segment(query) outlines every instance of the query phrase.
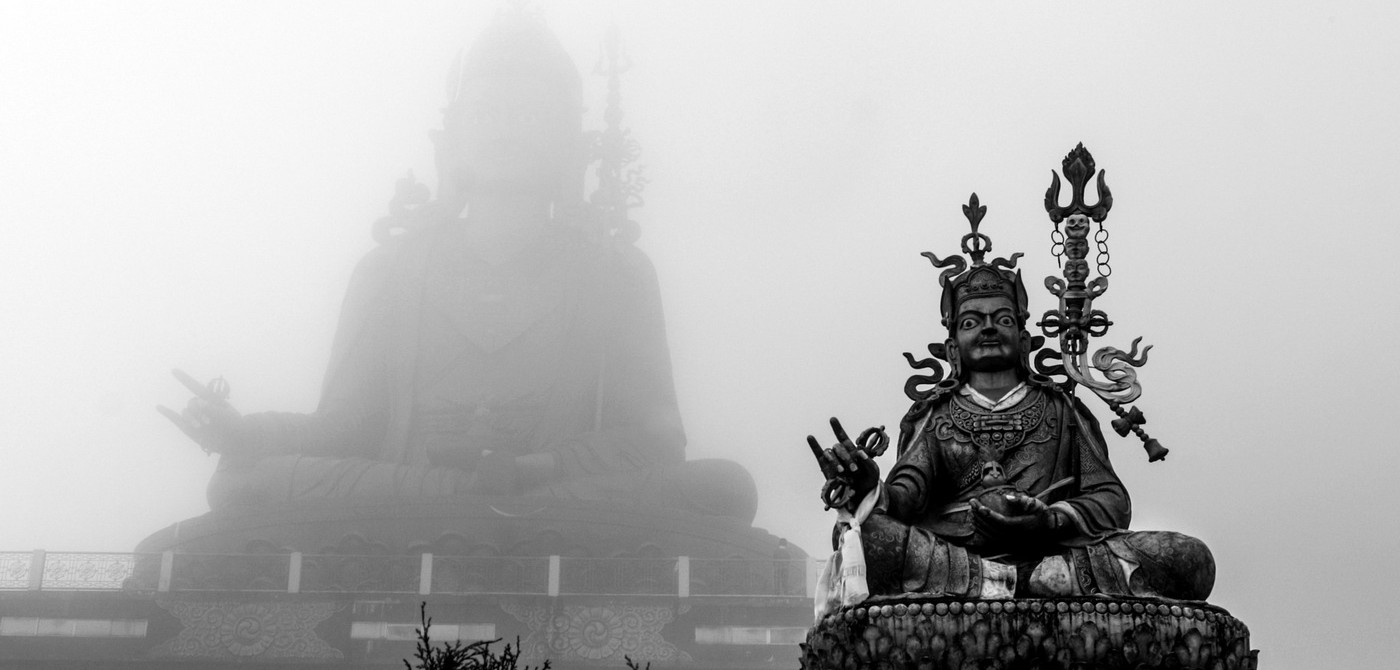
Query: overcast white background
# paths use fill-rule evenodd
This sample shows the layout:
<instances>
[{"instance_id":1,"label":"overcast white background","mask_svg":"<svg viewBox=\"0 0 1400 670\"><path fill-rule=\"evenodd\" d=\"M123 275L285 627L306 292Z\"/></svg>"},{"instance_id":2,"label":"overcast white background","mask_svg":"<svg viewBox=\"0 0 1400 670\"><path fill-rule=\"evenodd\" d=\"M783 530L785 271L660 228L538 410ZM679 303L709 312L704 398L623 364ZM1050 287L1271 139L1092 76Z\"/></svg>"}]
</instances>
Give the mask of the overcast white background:
<instances>
[{"instance_id":1,"label":"overcast white background","mask_svg":"<svg viewBox=\"0 0 1400 670\"><path fill-rule=\"evenodd\" d=\"M1267 668L1378 667L1397 657L1397 422L1400 141L1400 10L1392 3L1065 3L607 2L543 2L543 12L585 72L591 127L598 127L604 81L588 74L607 25L618 23L636 67L624 78L624 104L653 181L637 217L660 276L690 457L728 457L749 467L761 487L758 525L824 554L832 518L816 501L820 480L803 440L836 414L851 428L897 424L908 404L900 389L909 371L899 354L939 338L936 274L919 252L952 253L966 225L959 208L974 189L989 209L983 226L1001 255L1020 250L1036 314L1053 306L1039 279L1055 271L1041 200L1053 167L1080 140L1092 150L1113 189L1111 288L1100 304L1116 323L1105 343L1124 347L1138 334L1156 346L1141 376L1149 431L1173 451L1166 463L1148 465L1137 442L1111 438L1110 453L1134 499L1135 529L1177 529L1205 539L1220 565L1213 601L1247 622ZM168 369L228 378L240 410L313 410L344 285L399 177L408 170L434 182L427 131L438 123L448 59L481 29L494 4L458 2L2 2L0 18L0 550L129 550L155 529L207 511L203 489L215 464L152 409L186 399Z\"/></svg>"}]
</instances>

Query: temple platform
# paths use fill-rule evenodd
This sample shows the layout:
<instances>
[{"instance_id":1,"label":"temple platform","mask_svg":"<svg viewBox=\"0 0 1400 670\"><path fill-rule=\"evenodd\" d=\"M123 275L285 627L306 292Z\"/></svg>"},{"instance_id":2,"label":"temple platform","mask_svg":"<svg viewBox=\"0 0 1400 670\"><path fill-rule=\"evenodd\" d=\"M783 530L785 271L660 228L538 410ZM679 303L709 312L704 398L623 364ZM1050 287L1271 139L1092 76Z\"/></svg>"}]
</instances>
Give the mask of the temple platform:
<instances>
[{"instance_id":1,"label":"temple platform","mask_svg":"<svg viewBox=\"0 0 1400 670\"><path fill-rule=\"evenodd\" d=\"M398 668L413 655L420 603L426 603L433 641L519 640L524 661L535 666L549 659L553 668L625 668L624 657L660 669L728 670L793 668L811 620L811 590L817 565L808 559L644 558L577 558L558 556L470 556L431 554L187 554L168 550L154 554L0 552L0 669L131 670L346 668Z\"/></svg>"},{"instance_id":2,"label":"temple platform","mask_svg":"<svg viewBox=\"0 0 1400 670\"><path fill-rule=\"evenodd\" d=\"M816 563L774 535L739 520L634 504L523 498L462 497L395 501L335 502L212 512L151 534L133 553L0 552L0 670L138 668L399 668L413 654L421 604L426 603L433 641L519 640L523 660L533 666L549 660L553 668L624 667L625 657L657 669L758 670L796 667L799 644L811 622Z\"/></svg>"},{"instance_id":3,"label":"temple platform","mask_svg":"<svg viewBox=\"0 0 1400 670\"><path fill-rule=\"evenodd\" d=\"M176 523L149 536L137 546L136 553L286 553L294 551L323 554L421 554L499 556L641 557L771 558L781 539L740 519L706 515L632 501L591 501L505 496L464 496L456 497L401 499L318 500L286 505L216 511Z\"/></svg>"}]
</instances>

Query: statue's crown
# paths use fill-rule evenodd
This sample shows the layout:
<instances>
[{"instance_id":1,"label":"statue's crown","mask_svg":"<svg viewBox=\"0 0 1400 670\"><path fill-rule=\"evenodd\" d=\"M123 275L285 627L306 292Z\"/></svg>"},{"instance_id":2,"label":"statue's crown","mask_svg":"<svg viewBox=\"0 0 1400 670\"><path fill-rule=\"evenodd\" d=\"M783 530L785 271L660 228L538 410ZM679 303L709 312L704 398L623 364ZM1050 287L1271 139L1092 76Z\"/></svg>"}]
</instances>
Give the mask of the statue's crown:
<instances>
[{"instance_id":1,"label":"statue's crown","mask_svg":"<svg viewBox=\"0 0 1400 670\"><path fill-rule=\"evenodd\" d=\"M569 104L582 108L582 83L578 68L560 41L539 15L523 7L510 7L500 11L470 47L459 52L452 62L447 82L447 106L449 110L456 105L473 78L491 76L510 78L532 78L546 81L557 87Z\"/></svg>"},{"instance_id":2,"label":"statue's crown","mask_svg":"<svg viewBox=\"0 0 1400 670\"><path fill-rule=\"evenodd\" d=\"M944 269L939 278L942 291L940 308L943 326L950 328L960 303L973 298L1005 296L1011 299L1018 309L1018 317L1023 325L1029 317L1027 296L1019 271L1015 269L1016 261L1024 254L1014 253L1010 259L998 258L987 264L985 257L992 248L991 239L978 230L987 208L979 203L978 196L973 192L968 204L961 207L970 224L971 232L962 237L961 248L966 257L956 255L941 259L931 252L922 252L936 268Z\"/></svg>"}]
</instances>

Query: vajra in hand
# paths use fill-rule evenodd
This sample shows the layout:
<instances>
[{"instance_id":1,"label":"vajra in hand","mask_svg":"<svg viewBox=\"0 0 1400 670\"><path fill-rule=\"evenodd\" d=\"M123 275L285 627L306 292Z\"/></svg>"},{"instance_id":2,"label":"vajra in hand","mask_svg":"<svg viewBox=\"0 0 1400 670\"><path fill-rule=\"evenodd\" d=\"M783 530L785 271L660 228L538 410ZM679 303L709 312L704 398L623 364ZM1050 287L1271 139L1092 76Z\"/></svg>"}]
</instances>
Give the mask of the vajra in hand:
<instances>
[{"instance_id":1,"label":"vajra in hand","mask_svg":"<svg viewBox=\"0 0 1400 670\"><path fill-rule=\"evenodd\" d=\"M823 449L815 436L808 435L807 441L826 479L822 492L822 500L827 509L836 508L847 508L863 499L867 493L876 487L879 481L880 471L874 459L884 453L890 443L883 426L864 430L853 442L848 436L838 419L834 417L829 420L837 441L831 448Z\"/></svg>"},{"instance_id":2,"label":"vajra in hand","mask_svg":"<svg viewBox=\"0 0 1400 670\"><path fill-rule=\"evenodd\" d=\"M243 422L240 414L228 401L230 390L228 384L221 376L204 385L179 369L171 371L176 379L194 395L183 412L177 412L165 406L158 406L157 410L208 453L216 452L225 454L237 451L243 444Z\"/></svg>"}]
</instances>

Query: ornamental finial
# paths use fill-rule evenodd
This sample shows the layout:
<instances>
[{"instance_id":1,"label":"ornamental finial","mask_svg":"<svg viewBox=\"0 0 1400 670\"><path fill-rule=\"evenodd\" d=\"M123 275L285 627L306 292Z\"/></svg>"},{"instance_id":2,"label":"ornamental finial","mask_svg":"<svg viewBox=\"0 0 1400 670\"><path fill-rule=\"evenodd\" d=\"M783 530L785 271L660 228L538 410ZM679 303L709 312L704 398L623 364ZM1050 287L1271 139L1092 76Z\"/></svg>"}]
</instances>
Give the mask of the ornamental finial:
<instances>
[{"instance_id":1,"label":"ornamental finial","mask_svg":"<svg viewBox=\"0 0 1400 670\"><path fill-rule=\"evenodd\" d=\"M979 225L987 210L986 206L980 205L977 194L975 192L970 195L969 204L962 206L962 210L970 225L971 232L962 238L961 245L963 252L971 257L974 267L984 265L983 257L992 247L990 238L978 231Z\"/></svg>"},{"instance_id":2,"label":"ornamental finial","mask_svg":"<svg viewBox=\"0 0 1400 670\"><path fill-rule=\"evenodd\" d=\"M1105 182L1106 171L1099 171L1097 185L1098 202L1092 208L1084 202L1085 189L1096 168L1094 159L1087 149L1080 143L1062 159L1062 171L1072 187L1072 197L1070 205L1066 207L1059 206L1060 179L1052 169L1052 184L1046 191L1045 208L1052 221L1057 224L1067 217L1076 214L1083 214L1100 223L1106 218L1113 202L1111 193Z\"/></svg>"},{"instance_id":3,"label":"ornamental finial","mask_svg":"<svg viewBox=\"0 0 1400 670\"><path fill-rule=\"evenodd\" d=\"M639 142L631 137L631 129L623 125L624 114L621 105L621 75L631 69L632 61L623 48L618 27L614 24L608 28L593 72L608 79L607 100L603 115L605 128L590 134L591 158L597 161L595 172L597 185L590 198L601 234L626 244L634 243L640 235L640 226L630 217L629 210L643 205L642 193L649 180L637 161L642 153Z\"/></svg>"}]
</instances>

